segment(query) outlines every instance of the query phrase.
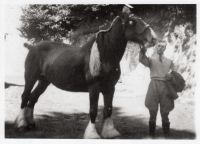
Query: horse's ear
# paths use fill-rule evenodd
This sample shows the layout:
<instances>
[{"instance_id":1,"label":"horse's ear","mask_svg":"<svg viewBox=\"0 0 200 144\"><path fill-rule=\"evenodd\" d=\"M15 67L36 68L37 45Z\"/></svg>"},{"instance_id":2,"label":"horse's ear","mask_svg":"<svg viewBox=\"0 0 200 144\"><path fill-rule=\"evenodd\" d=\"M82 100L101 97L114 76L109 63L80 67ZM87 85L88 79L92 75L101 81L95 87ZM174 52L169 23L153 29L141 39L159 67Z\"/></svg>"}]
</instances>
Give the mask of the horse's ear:
<instances>
[{"instance_id":1,"label":"horse's ear","mask_svg":"<svg viewBox=\"0 0 200 144\"><path fill-rule=\"evenodd\" d=\"M129 7L128 6L124 6L122 10L122 15L121 15L124 22L126 23L128 19L130 14L131 14L131 11Z\"/></svg>"},{"instance_id":2,"label":"horse's ear","mask_svg":"<svg viewBox=\"0 0 200 144\"><path fill-rule=\"evenodd\" d=\"M127 15L129 15L131 12L130 8L126 6L124 6L122 10L122 14Z\"/></svg>"}]
</instances>

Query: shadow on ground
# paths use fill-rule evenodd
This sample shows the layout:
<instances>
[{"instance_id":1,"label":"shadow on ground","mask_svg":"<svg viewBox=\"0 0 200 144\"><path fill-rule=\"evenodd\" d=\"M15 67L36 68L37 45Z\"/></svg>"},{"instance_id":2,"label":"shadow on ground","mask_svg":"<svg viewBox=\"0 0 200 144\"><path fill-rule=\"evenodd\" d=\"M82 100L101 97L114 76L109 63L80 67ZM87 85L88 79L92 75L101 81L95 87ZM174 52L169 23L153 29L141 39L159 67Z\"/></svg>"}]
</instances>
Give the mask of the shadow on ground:
<instances>
[{"instance_id":1,"label":"shadow on ground","mask_svg":"<svg viewBox=\"0 0 200 144\"><path fill-rule=\"evenodd\" d=\"M51 113L46 114L48 115L36 115L36 121L37 129L35 130L23 132L17 132L14 127L14 123L9 122L5 122L5 138L54 138L77 139L81 139L83 136L84 131L87 124L89 120L88 114L84 113L73 114L69 114L53 112ZM115 125L121 134L122 135L118 138L121 139L143 139L148 138L148 129L147 120L145 120L145 118L135 115L137 116L121 116L120 109L115 107L114 110L113 116ZM196 134L188 131L182 131L171 129L171 135L170 139L194 139ZM100 108L99 113L97 119L97 124L96 126L99 133L101 132L102 116L102 108ZM162 130L161 128L157 128L156 134L158 139L162 138Z\"/></svg>"}]
</instances>

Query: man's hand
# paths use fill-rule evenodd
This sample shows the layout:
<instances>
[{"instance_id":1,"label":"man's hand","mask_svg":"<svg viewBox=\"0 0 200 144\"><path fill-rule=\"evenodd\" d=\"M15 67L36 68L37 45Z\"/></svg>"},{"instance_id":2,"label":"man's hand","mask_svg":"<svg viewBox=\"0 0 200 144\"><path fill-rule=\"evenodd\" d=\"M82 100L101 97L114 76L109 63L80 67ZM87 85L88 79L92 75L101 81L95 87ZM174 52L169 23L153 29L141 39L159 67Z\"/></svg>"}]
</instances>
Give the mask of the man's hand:
<instances>
[{"instance_id":1,"label":"man's hand","mask_svg":"<svg viewBox=\"0 0 200 144\"><path fill-rule=\"evenodd\" d=\"M140 50L142 54L145 54L147 50L144 46L143 48L140 49L142 50Z\"/></svg>"},{"instance_id":2,"label":"man's hand","mask_svg":"<svg viewBox=\"0 0 200 144\"><path fill-rule=\"evenodd\" d=\"M168 80L171 80L172 79L172 75L169 73L167 73L165 77L167 81Z\"/></svg>"}]
</instances>

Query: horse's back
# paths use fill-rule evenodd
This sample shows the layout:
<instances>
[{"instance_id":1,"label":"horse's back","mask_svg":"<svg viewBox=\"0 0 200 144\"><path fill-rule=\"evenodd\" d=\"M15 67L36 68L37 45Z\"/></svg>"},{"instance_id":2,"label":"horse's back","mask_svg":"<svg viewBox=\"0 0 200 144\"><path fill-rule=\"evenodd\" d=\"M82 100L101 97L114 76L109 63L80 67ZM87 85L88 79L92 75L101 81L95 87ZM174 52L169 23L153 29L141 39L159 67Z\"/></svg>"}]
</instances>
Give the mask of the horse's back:
<instances>
[{"instance_id":1,"label":"horse's back","mask_svg":"<svg viewBox=\"0 0 200 144\"><path fill-rule=\"evenodd\" d=\"M25 65L25 70L28 71L33 68L30 68L34 65L36 67L38 67L44 64L44 63L48 58L49 57L56 58L54 57L63 51L63 50L68 48L71 46L62 43L47 41L41 41L35 45L30 49L29 50L28 54L26 58Z\"/></svg>"}]
</instances>

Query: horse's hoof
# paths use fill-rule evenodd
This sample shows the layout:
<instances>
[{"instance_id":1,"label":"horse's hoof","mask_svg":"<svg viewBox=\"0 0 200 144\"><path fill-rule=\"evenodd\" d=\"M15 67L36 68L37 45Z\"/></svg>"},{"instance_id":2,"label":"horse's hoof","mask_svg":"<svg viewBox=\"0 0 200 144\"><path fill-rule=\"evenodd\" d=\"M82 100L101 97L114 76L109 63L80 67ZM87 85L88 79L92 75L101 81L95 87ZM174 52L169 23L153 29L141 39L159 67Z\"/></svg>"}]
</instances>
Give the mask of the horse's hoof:
<instances>
[{"instance_id":1,"label":"horse's hoof","mask_svg":"<svg viewBox=\"0 0 200 144\"><path fill-rule=\"evenodd\" d=\"M95 126L96 125L90 122L89 123L85 131L83 138L86 139L100 139L101 138L97 132Z\"/></svg>"},{"instance_id":2,"label":"horse's hoof","mask_svg":"<svg viewBox=\"0 0 200 144\"><path fill-rule=\"evenodd\" d=\"M35 130L36 128L36 124L34 123L30 124L28 124L27 129L30 130Z\"/></svg>"},{"instance_id":3,"label":"horse's hoof","mask_svg":"<svg viewBox=\"0 0 200 144\"><path fill-rule=\"evenodd\" d=\"M15 128L16 132L21 132L19 133L23 132L26 132L27 131L27 127L17 127L19 128Z\"/></svg>"},{"instance_id":4,"label":"horse's hoof","mask_svg":"<svg viewBox=\"0 0 200 144\"><path fill-rule=\"evenodd\" d=\"M22 129L20 128L25 129L23 128L27 127L28 123L26 119L26 114L25 116L26 112L26 109L24 108L25 109L21 109L17 117L16 118L15 123L15 127L18 129Z\"/></svg>"},{"instance_id":5,"label":"horse's hoof","mask_svg":"<svg viewBox=\"0 0 200 144\"><path fill-rule=\"evenodd\" d=\"M23 129L27 127L28 125L25 119L23 119L17 118L15 121L15 128L17 129L21 129L22 128Z\"/></svg>"},{"instance_id":6,"label":"horse's hoof","mask_svg":"<svg viewBox=\"0 0 200 144\"><path fill-rule=\"evenodd\" d=\"M84 135L84 139L101 139L101 137L96 133L91 133L93 134L89 133L91 134L86 134Z\"/></svg>"},{"instance_id":7,"label":"horse's hoof","mask_svg":"<svg viewBox=\"0 0 200 144\"><path fill-rule=\"evenodd\" d=\"M102 137L107 139L108 138L115 138L120 136L120 134L114 127L113 120L110 118L106 118L108 119L105 119L103 126L102 132L101 135Z\"/></svg>"},{"instance_id":8,"label":"horse's hoof","mask_svg":"<svg viewBox=\"0 0 200 144\"><path fill-rule=\"evenodd\" d=\"M107 139L111 138L115 138L120 136L120 133L115 129L112 129L108 130L103 130L101 134L103 138Z\"/></svg>"}]
</instances>

